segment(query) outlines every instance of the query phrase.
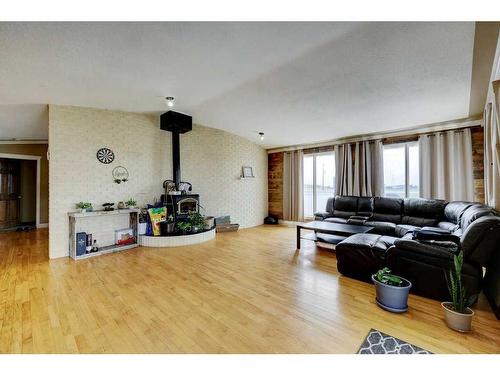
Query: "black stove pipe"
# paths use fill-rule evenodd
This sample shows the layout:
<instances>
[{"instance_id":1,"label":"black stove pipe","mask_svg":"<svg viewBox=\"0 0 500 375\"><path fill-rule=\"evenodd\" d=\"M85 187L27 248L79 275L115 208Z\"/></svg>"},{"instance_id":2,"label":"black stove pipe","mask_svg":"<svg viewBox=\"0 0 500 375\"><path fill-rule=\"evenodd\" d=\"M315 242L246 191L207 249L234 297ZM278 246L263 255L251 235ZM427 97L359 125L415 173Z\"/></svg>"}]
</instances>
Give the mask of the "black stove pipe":
<instances>
[{"instance_id":1,"label":"black stove pipe","mask_svg":"<svg viewBox=\"0 0 500 375\"><path fill-rule=\"evenodd\" d=\"M181 177L180 154L180 133L177 131L172 131L172 147L173 175L173 179L175 183L177 189L179 189L179 185L181 181Z\"/></svg>"}]
</instances>

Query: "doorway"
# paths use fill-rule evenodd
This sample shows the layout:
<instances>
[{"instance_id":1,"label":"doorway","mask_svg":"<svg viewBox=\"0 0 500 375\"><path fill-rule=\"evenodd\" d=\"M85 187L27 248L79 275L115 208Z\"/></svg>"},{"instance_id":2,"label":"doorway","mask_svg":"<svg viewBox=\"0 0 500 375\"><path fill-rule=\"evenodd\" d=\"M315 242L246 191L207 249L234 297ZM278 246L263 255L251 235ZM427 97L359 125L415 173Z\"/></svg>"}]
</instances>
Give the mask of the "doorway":
<instances>
[{"instance_id":1,"label":"doorway","mask_svg":"<svg viewBox=\"0 0 500 375\"><path fill-rule=\"evenodd\" d=\"M39 157L23 157L23 154L18 157L5 157L5 155L0 155L0 231L34 229L39 223Z\"/></svg>"}]
</instances>

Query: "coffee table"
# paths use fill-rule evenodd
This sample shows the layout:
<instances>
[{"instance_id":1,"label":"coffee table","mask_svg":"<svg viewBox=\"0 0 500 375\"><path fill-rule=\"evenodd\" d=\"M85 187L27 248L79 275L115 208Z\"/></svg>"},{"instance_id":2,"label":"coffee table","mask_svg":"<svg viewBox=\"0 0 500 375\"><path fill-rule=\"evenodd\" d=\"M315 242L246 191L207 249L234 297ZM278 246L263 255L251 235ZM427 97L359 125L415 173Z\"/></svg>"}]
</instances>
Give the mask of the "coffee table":
<instances>
[{"instance_id":1,"label":"coffee table","mask_svg":"<svg viewBox=\"0 0 500 375\"><path fill-rule=\"evenodd\" d=\"M324 242L332 244L337 244L346 238L354 234L362 233L366 233L373 229L373 227L369 226L348 224L336 223L321 221L312 221L310 222L297 224L297 249L300 249L300 243L301 239ZM301 234L302 229L314 231L315 232L302 236ZM318 236L318 234L322 234L322 236Z\"/></svg>"}]
</instances>

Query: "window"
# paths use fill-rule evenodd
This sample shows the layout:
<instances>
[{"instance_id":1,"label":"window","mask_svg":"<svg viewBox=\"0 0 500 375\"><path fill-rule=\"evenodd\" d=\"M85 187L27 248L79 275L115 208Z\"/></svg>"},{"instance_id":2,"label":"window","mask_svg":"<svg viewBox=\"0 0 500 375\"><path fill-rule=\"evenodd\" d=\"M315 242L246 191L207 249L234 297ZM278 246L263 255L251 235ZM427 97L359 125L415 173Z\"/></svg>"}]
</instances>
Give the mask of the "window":
<instances>
[{"instance_id":1,"label":"window","mask_svg":"<svg viewBox=\"0 0 500 375\"><path fill-rule=\"evenodd\" d=\"M335 182L335 164L334 153L320 153L304 155L303 164L304 192L303 196L304 210L304 217L309 218L313 217L315 211L325 211L326 203L328 198L334 196Z\"/></svg>"},{"instance_id":2,"label":"window","mask_svg":"<svg viewBox=\"0 0 500 375\"><path fill-rule=\"evenodd\" d=\"M415 197L419 197L419 163L418 142L408 142L396 144L385 145L383 153L384 163L384 195L387 197L395 197L400 198Z\"/></svg>"}]
</instances>

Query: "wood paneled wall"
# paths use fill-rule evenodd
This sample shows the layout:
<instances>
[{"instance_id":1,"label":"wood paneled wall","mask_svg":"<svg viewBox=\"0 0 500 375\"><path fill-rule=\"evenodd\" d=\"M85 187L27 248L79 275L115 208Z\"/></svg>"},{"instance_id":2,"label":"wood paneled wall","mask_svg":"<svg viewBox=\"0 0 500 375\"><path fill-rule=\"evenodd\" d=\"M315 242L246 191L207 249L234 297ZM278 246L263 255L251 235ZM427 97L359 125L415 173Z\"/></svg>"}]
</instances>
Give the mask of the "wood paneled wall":
<instances>
[{"instance_id":1,"label":"wood paneled wall","mask_svg":"<svg viewBox=\"0 0 500 375\"><path fill-rule=\"evenodd\" d=\"M474 195L475 201L483 203L485 202L484 197L484 131L483 127L476 127L471 129L472 144L473 160L473 167L474 189Z\"/></svg>"},{"instance_id":2,"label":"wood paneled wall","mask_svg":"<svg viewBox=\"0 0 500 375\"><path fill-rule=\"evenodd\" d=\"M279 219L283 219L283 152L268 154L268 207L269 214L278 217Z\"/></svg>"},{"instance_id":3,"label":"wood paneled wall","mask_svg":"<svg viewBox=\"0 0 500 375\"><path fill-rule=\"evenodd\" d=\"M283 152L268 154L268 190L269 214L276 216L281 219L283 218ZM473 162L474 190L475 201L484 203L484 132L481 126L471 127ZM414 141L418 140L418 135L410 135L402 137L390 137L382 139L384 144ZM302 150L306 154L321 152L331 151L335 148L331 145Z\"/></svg>"}]
</instances>

